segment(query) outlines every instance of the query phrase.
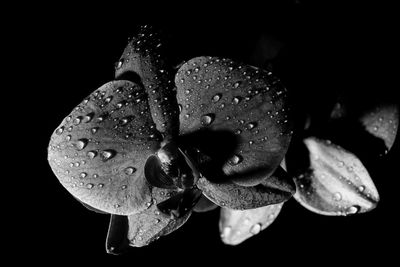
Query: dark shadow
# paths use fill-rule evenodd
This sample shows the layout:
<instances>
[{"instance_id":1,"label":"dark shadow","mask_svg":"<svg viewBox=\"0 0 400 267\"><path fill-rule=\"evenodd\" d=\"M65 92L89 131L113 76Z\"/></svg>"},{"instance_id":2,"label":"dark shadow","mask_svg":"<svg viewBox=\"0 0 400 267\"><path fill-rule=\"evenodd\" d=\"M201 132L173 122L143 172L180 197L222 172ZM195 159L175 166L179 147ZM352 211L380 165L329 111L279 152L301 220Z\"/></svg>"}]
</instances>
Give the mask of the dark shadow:
<instances>
[{"instance_id":1,"label":"dark shadow","mask_svg":"<svg viewBox=\"0 0 400 267\"><path fill-rule=\"evenodd\" d=\"M222 182L224 176L225 176L222 170L222 166L232 157L239 143L239 136L235 135L233 132L225 130L218 130L218 131L206 129L203 129L189 134L183 135L179 137L178 142L179 146L186 150L188 154L195 162L198 166L200 172L211 181L216 182ZM197 148L201 153L196 152Z\"/></svg>"},{"instance_id":2,"label":"dark shadow","mask_svg":"<svg viewBox=\"0 0 400 267\"><path fill-rule=\"evenodd\" d=\"M116 77L116 80L127 80L134 83L139 85L143 87L141 88L144 88L141 78L138 74L132 71L126 71Z\"/></svg>"}]
</instances>

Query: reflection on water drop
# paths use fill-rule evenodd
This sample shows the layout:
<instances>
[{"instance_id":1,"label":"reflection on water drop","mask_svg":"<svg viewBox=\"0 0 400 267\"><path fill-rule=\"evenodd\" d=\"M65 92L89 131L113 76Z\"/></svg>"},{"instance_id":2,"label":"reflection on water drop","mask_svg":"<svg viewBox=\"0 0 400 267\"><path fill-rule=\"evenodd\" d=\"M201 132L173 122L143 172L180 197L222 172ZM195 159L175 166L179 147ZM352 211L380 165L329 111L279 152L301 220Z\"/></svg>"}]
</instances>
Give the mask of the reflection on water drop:
<instances>
[{"instance_id":1,"label":"reflection on water drop","mask_svg":"<svg viewBox=\"0 0 400 267\"><path fill-rule=\"evenodd\" d=\"M87 154L87 156L91 159L95 158L97 156L97 152L95 151L88 151Z\"/></svg>"},{"instance_id":2,"label":"reflection on water drop","mask_svg":"<svg viewBox=\"0 0 400 267\"><path fill-rule=\"evenodd\" d=\"M258 223L254 225L250 228L250 233L254 235L259 233L261 230L261 224Z\"/></svg>"},{"instance_id":3,"label":"reflection on water drop","mask_svg":"<svg viewBox=\"0 0 400 267\"><path fill-rule=\"evenodd\" d=\"M128 167L126 168L125 168L124 172L126 173L124 174L130 175L134 173L135 171L136 173L136 168L132 167Z\"/></svg>"},{"instance_id":4,"label":"reflection on water drop","mask_svg":"<svg viewBox=\"0 0 400 267\"><path fill-rule=\"evenodd\" d=\"M362 192L365 190L365 186L362 185L358 187L358 189L361 193Z\"/></svg>"},{"instance_id":5,"label":"reflection on water drop","mask_svg":"<svg viewBox=\"0 0 400 267\"><path fill-rule=\"evenodd\" d=\"M354 214L358 212L359 208L355 206L352 206L348 208L347 213L350 214Z\"/></svg>"},{"instance_id":6,"label":"reflection on water drop","mask_svg":"<svg viewBox=\"0 0 400 267\"><path fill-rule=\"evenodd\" d=\"M205 126L209 125L214 121L215 115L210 113L210 114L203 115L201 118L201 124Z\"/></svg>"},{"instance_id":7,"label":"reflection on water drop","mask_svg":"<svg viewBox=\"0 0 400 267\"><path fill-rule=\"evenodd\" d=\"M125 59L120 59L119 61L115 63L115 69L118 69L122 67L124 60Z\"/></svg>"},{"instance_id":8,"label":"reflection on water drop","mask_svg":"<svg viewBox=\"0 0 400 267\"><path fill-rule=\"evenodd\" d=\"M93 118L94 116L94 112L91 112L87 114L86 115L84 118L84 122L86 123L90 122Z\"/></svg>"},{"instance_id":9,"label":"reflection on water drop","mask_svg":"<svg viewBox=\"0 0 400 267\"><path fill-rule=\"evenodd\" d=\"M232 99L232 103L235 104L235 105L240 103L241 99L240 97L235 97Z\"/></svg>"},{"instance_id":10,"label":"reflection on water drop","mask_svg":"<svg viewBox=\"0 0 400 267\"><path fill-rule=\"evenodd\" d=\"M64 130L64 126L62 126L56 130L56 134L60 135L60 133L61 135Z\"/></svg>"},{"instance_id":11,"label":"reflection on water drop","mask_svg":"<svg viewBox=\"0 0 400 267\"><path fill-rule=\"evenodd\" d=\"M221 98L221 94L217 94L213 96L212 100L214 103L219 101Z\"/></svg>"},{"instance_id":12,"label":"reflection on water drop","mask_svg":"<svg viewBox=\"0 0 400 267\"><path fill-rule=\"evenodd\" d=\"M93 188L94 185L92 183L88 183L90 184L87 184L87 188L89 189Z\"/></svg>"},{"instance_id":13,"label":"reflection on water drop","mask_svg":"<svg viewBox=\"0 0 400 267\"><path fill-rule=\"evenodd\" d=\"M242 157L239 155L234 155L229 161L229 162L231 165L235 165L239 164L242 160Z\"/></svg>"},{"instance_id":14,"label":"reflection on water drop","mask_svg":"<svg viewBox=\"0 0 400 267\"><path fill-rule=\"evenodd\" d=\"M340 201L342 199L342 195L338 192L336 192L335 194L334 192L333 199L336 201Z\"/></svg>"},{"instance_id":15,"label":"reflection on water drop","mask_svg":"<svg viewBox=\"0 0 400 267\"><path fill-rule=\"evenodd\" d=\"M102 160L105 161L106 161L112 158L116 155L116 151L114 150L109 149L107 150L103 150L100 154Z\"/></svg>"},{"instance_id":16,"label":"reflection on water drop","mask_svg":"<svg viewBox=\"0 0 400 267\"><path fill-rule=\"evenodd\" d=\"M75 149L79 151L83 149L87 146L88 142L88 139L84 138L80 139L72 145L76 148Z\"/></svg>"},{"instance_id":17,"label":"reflection on water drop","mask_svg":"<svg viewBox=\"0 0 400 267\"><path fill-rule=\"evenodd\" d=\"M222 232L221 235L222 238L229 236L232 230L233 229L229 226L225 227L224 227Z\"/></svg>"}]
</instances>

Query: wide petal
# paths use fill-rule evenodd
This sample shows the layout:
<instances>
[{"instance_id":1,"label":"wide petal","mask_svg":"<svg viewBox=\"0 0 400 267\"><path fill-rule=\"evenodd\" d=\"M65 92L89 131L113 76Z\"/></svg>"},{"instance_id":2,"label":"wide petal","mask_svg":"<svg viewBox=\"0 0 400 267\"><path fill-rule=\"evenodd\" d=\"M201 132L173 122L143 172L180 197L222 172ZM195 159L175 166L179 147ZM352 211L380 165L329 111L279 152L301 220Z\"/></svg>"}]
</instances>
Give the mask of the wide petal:
<instances>
[{"instance_id":1,"label":"wide petal","mask_svg":"<svg viewBox=\"0 0 400 267\"><path fill-rule=\"evenodd\" d=\"M210 181L203 177L199 179L197 186L202 190L204 195L219 206L237 210L252 209L262 207L267 205L279 203L288 200L295 192L295 187L293 182L286 182L285 180L292 181L285 177L277 176L282 172L286 172L282 170L276 175L274 174L270 177L262 182L262 183L255 186L241 186L232 182L216 183Z\"/></svg>"},{"instance_id":2,"label":"wide petal","mask_svg":"<svg viewBox=\"0 0 400 267\"><path fill-rule=\"evenodd\" d=\"M378 192L368 172L359 159L353 154L336 145L311 137L303 140L309 151L310 170L298 176L295 180L297 191L294 197L299 203L308 209L316 213L326 215L345 215L366 212L375 208L379 200Z\"/></svg>"},{"instance_id":3,"label":"wide petal","mask_svg":"<svg viewBox=\"0 0 400 267\"><path fill-rule=\"evenodd\" d=\"M141 26L138 32L129 42L116 66L115 75L116 79L126 79L141 83L144 87L146 91L153 120L156 124L157 130L167 136L177 136L179 127L179 120L178 116L179 112L176 97L175 87L173 82L174 74L172 67L168 63L166 59L166 45L160 32L150 26Z\"/></svg>"},{"instance_id":4,"label":"wide petal","mask_svg":"<svg viewBox=\"0 0 400 267\"><path fill-rule=\"evenodd\" d=\"M71 194L86 204L96 209L113 214L127 215L146 209L146 203L151 202L151 191L148 184L144 178L143 168L147 158L159 148L161 137L152 120L145 92L141 86L128 81L116 81L107 83L95 91L73 110L53 133L48 150L48 158L51 168L62 184Z\"/></svg>"},{"instance_id":5,"label":"wide petal","mask_svg":"<svg viewBox=\"0 0 400 267\"><path fill-rule=\"evenodd\" d=\"M281 82L269 72L250 66L240 65L230 60L208 57L198 57L188 61L180 68L175 78L177 89L177 97L181 110L180 117L180 133L185 136L201 129L206 129L212 131L226 131L238 136L238 144L229 144L235 150L225 160L226 164L220 167L226 175L233 175L247 170L264 169L263 175L255 175L247 177L235 176L234 182L240 185L250 186L258 184L273 173L282 160L290 142L292 125L288 114L289 108L286 91ZM224 146L223 142L215 145L214 149L220 149L219 145Z\"/></svg>"},{"instance_id":6,"label":"wide petal","mask_svg":"<svg viewBox=\"0 0 400 267\"><path fill-rule=\"evenodd\" d=\"M237 245L248 239L253 236L259 233L270 225L276 218L280 212L283 205L283 202L278 204L270 205L254 209L242 210L234 210L225 208L221 208L219 226L221 236L221 240L226 244L231 245Z\"/></svg>"}]
</instances>

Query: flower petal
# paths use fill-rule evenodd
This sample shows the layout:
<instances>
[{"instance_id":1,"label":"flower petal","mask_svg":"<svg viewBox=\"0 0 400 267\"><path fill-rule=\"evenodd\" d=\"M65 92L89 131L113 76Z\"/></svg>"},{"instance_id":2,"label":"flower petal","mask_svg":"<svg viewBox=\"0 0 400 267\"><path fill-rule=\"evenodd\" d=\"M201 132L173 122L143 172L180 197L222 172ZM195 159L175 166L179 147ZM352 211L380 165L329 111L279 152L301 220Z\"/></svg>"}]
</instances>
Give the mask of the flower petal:
<instances>
[{"instance_id":1,"label":"flower petal","mask_svg":"<svg viewBox=\"0 0 400 267\"><path fill-rule=\"evenodd\" d=\"M143 88L129 81L116 81L107 83L94 92L72 111L55 131L52 136L48 150L48 158L51 168L62 184L71 194L86 204L94 208L108 213L124 215L135 213L145 209L147 203L151 201L151 191L148 184L143 176L143 168L147 158L158 149L161 138L151 118L147 101Z\"/></svg>"},{"instance_id":2,"label":"flower petal","mask_svg":"<svg viewBox=\"0 0 400 267\"><path fill-rule=\"evenodd\" d=\"M177 86L177 99L181 108L180 119L180 133L185 135L206 128L210 130L225 130L238 135L239 142L232 156L231 163L221 167L227 175L233 174L247 170L261 168L266 169L265 175L247 177L243 179L239 176L234 182L241 185L250 186L258 184L264 179L273 173L282 160L287 149L291 138L291 123L288 117L288 107L286 91L279 80L269 72L250 66L242 66L230 60L208 57L198 57L186 62L179 70L175 78L175 82Z\"/></svg>"},{"instance_id":3,"label":"flower petal","mask_svg":"<svg viewBox=\"0 0 400 267\"><path fill-rule=\"evenodd\" d=\"M191 209L180 217L169 216L160 211L157 206L153 204L146 210L136 214L128 216L129 224L128 238L130 243L130 246L139 247L147 245L156 240L161 236L167 235L177 229L181 226L187 221L191 214ZM157 192L155 195L159 195ZM156 191L159 190L155 188Z\"/></svg>"},{"instance_id":4,"label":"flower petal","mask_svg":"<svg viewBox=\"0 0 400 267\"><path fill-rule=\"evenodd\" d=\"M361 116L360 120L362 124L369 133L383 140L386 147L386 151L389 151L393 145L397 134L399 122L399 106L395 104L383 104L375 106L372 110L366 112Z\"/></svg>"},{"instance_id":5,"label":"flower petal","mask_svg":"<svg viewBox=\"0 0 400 267\"><path fill-rule=\"evenodd\" d=\"M283 205L283 202L278 204L270 205L254 209L242 210L234 210L225 208L221 208L219 226L221 236L221 240L226 244L231 245L237 245L241 243L247 239L257 234L261 231L268 227L276 218L280 212Z\"/></svg>"},{"instance_id":6,"label":"flower petal","mask_svg":"<svg viewBox=\"0 0 400 267\"><path fill-rule=\"evenodd\" d=\"M130 40L120 59L116 64L116 68L115 75L116 79L127 79L142 83L148 96L151 114L158 130L165 135L170 136L177 136L179 128L179 120L178 116L179 112L175 94L173 81L174 73L173 68L165 61L165 45L160 33L150 26L142 26L137 35Z\"/></svg>"},{"instance_id":7,"label":"flower petal","mask_svg":"<svg viewBox=\"0 0 400 267\"><path fill-rule=\"evenodd\" d=\"M310 155L310 172L301 175L295 179L297 191L294 197L301 204L308 209L316 213L326 215L345 215L366 212L375 208L379 200L378 192L367 171L359 159L351 153L338 146L311 137L304 140Z\"/></svg>"},{"instance_id":8,"label":"flower petal","mask_svg":"<svg viewBox=\"0 0 400 267\"><path fill-rule=\"evenodd\" d=\"M197 186L202 190L204 195L219 206L237 210L252 209L282 202L288 200L295 192L295 188L293 183L285 182L287 178L278 176L285 171L279 167L280 172L276 172L271 176L258 185L249 187L247 186L241 186L231 182L219 183L214 183L203 177L198 180Z\"/></svg>"}]
</instances>

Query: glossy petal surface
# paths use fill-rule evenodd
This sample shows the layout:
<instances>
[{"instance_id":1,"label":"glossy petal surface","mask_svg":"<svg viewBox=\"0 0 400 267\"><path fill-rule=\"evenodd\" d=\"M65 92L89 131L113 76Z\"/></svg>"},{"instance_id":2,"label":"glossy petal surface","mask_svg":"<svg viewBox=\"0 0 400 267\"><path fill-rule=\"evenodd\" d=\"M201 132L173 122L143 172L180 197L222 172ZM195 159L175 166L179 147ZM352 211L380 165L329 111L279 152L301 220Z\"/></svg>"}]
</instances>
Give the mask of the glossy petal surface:
<instances>
[{"instance_id":1,"label":"glossy petal surface","mask_svg":"<svg viewBox=\"0 0 400 267\"><path fill-rule=\"evenodd\" d=\"M151 199L151 189L144 178L143 169L146 159L158 149L161 138L151 118L146 96L142 87L128 81L118 81L107 83L95 91L72 111L63 121L52 135L48 151L48 158L51 168L62 184L70 193L81 201L94 208L108 213L124 215L135 213L145 209L147 204Z\"/></svg>"},{"instance_id":2,"label":"glossy petal surface","mask_svg":"<svg viewBox=\"0 0 400 267\"><path fill-rule=\"evenodd\" d=\"M250 66L244 66L227 59L223 59L207 57L199 57L190 60L181 66L175 78L178 102L181 108L180 119L180 134L187 135L199 130L204 129L211 131L226 131L237 135L238 143L229 145L235 147L230 159L226 159L226 164L220 168L227 175L235 175L234 182L240 185L249 186L256 185L272 174L282 160L290 142L291 134L291 123L288 114L288 108L286 91L279 80L269 72ZM263 169L263 175L257 175L242 177L236 174L255 169Z\"/></svg>"},{"instance_id":3,"label":"glossy petal surface","mask_svg":"<svg viewBox=\"0 0 400 267\"><path fill-rule=\"evenodd\" d=\"M116 64L116 68L115 75L116 79L125 79L137 81L143 85L148 97L152 118L156 125L158 131L166 135L174 136L177 135L179 127L178 114L179 112L175 94L173 79L174 73L170 65L166 62L165 51L165 43L160 33L151 26L142 26L139 31L128 43L120 59Z\"/></svg>"},{"instance_id":4,"label":"glossy petal surface","mask_svg":"<svg viewBox=\"0 0 400 267\"><path fill-rule=\"evenodd\" d=\"M241 243L251 237L259 233L270 225L276 218L280 212L283 205L283 202L278 204L270 205L254 209L242 210L233 210L225 208L222 208L220 213L219 230L220 228L221 239L225 244L232 245L237 245Z\"/></svg>"},{"instance_id":5,"label":"glossy petal surface","mask_svg":"<svg viewBox=\"0 0 400 267\"><path fill-rule=\"evenodd\" d=\"M297 191L294 197L301 204L308 209L319 214L328 215L345 215L369 211L375 207L380 199L376 188L368 172L360 161L356 156L340 147L311 137L304 140L310 154L310 171L299 176L295 180Z\"/></svg>"}]
</instances>

